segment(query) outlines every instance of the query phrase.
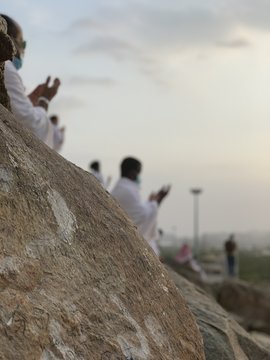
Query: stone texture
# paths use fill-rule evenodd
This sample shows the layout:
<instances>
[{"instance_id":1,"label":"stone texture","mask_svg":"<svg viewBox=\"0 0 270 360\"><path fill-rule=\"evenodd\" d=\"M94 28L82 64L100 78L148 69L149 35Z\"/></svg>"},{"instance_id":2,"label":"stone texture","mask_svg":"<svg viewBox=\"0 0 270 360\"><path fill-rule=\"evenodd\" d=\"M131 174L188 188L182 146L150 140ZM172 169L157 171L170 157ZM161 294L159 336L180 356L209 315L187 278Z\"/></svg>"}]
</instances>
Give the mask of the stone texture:
<instances>
[{"instance_id":1,"label":"stone texture","mask_svg":"<svg viewBox=\"0 0 270 360\"><path fill-rule=\"evenodd\" d=\"M9 97L8 97L6 89L4 83L4 62L12 58L15 51L15 49L11 39L10 38L6 33L7 33L7 25L5 19L0 16L0 104L1 104L7 108L10 109Z\"/></svg>"},{"instance_id":2,"label":"stone texture","mask_svg":"<svg viewBox=\"0 0 270 360\"><path fill-rule=\"evenodd\" d=\"M166 259L164 263L168 266L183 277L192 283L195 284L200 287L206 291L210 293L212 292L212 288L211 287L207 282L203 280L199 272L195 272L188 264L180 264L176 261L173 259Z\"/></svg>"},{"instance_id":3,"label":"stone texture","mask_svg":"<svg viewBox=\"0 0 270 360\"><path fill-rule=\"evenodd\" d=\"M226 360L270 360L270 352L244 330L221 306L216 303L215 299L206 294L201 288L197 287L172 270L168 269L170 275L181 292L193 313L196 317L199 327L204 339L204 344L206 360L215 360L219 359Z\"/></svg>"},{"instance_id":4,"label":"stone texture","mask_svg":"<svg viewBox=\"0 0 270 360\"><path fill-rule=\"evenodd\" d=\"M252 332L251 334L253 338L255 338L258 343L259 343L263 346L268 349L269 353L270 351L270 336L266 334L257 332Z\"/></svg>"},{"instance_id":5,"label":"stone texture","mask_svg":"<svg viewBox=\"0 0 270 360\"><path fill-rule=\"evenodd\" d=\"M61 359L146 360L200 360L204 359L202 338L194 317L162 265L112 198L99 184L93 176L71 164L39 141L18 123L10 113L0 105L0 359L15 360L57 360Z\"/></svg>"},{"instance_id":6,"label":"stone texture","mask_svg":"<svg viewBox=\"0 0 270 360\"><path fill-rule=\"evenodd\" d=\"M240 323L249 331L254 330L270 334L270 294L269 290L264 290L243 281L235 280L231 281L227 280L218 285L215 286L215 291L217 300L223 308L236 315Z\"/></svg>"}]
</instances>

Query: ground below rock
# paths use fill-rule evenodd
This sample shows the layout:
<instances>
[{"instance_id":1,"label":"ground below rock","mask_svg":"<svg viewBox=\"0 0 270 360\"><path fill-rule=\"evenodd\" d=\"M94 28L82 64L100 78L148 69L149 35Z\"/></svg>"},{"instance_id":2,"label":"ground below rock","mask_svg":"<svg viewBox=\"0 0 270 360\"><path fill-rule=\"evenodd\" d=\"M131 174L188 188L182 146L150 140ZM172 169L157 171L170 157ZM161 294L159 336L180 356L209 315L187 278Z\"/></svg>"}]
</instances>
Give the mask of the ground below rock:
<instances>
[{"instance_id":1,"label":"ground below rock","mask_svg":"<svg viewBox=\"0 0 270 360\"><path fill-rule=\"evenodd\" d=\"M238 319L242 326L249 331L258 331L270 334L270 294L269 290L264 290L246 282L235 279L236 280L227 280L215 285L214 290L218 302L223 308L237 316Z\"/></svg>"},{"instance_id":2,"label":"ground below rock","mask_svg":"<svg viewBox=\"0 0 270 360\"><path fill-rule=\"evenodd\" d=\"M215 299L207 294L200 288L191 283L180 275L168 268L169 274L183 295L193 313L196 317L200 330L203 336L206 360L270 360L270 352L263 346L246 332L221 306L216 303Z\"/></svg>"}]
</instances>

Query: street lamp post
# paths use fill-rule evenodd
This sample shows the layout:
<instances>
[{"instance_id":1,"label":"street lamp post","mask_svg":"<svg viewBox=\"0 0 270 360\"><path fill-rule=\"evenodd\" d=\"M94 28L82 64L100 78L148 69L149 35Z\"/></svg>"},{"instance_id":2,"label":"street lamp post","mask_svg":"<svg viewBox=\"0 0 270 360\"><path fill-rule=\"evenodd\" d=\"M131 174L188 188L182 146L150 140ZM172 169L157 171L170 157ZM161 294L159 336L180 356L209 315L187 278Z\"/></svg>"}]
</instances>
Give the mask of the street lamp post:
<instances>
[{"instance_id":1,"label":"street lamp post","mask_svg":"<svg viewBox=\"0 0 270 360\"><path fill-rule=\"evenodd\" d=\"M193 188L189 191L192 193L193 197L193 230L194 234L193 243L193 249L194 255L197 259L199 255L199 196L202 192L203 190L200 188Z\"/></svg>"}]
</instances>

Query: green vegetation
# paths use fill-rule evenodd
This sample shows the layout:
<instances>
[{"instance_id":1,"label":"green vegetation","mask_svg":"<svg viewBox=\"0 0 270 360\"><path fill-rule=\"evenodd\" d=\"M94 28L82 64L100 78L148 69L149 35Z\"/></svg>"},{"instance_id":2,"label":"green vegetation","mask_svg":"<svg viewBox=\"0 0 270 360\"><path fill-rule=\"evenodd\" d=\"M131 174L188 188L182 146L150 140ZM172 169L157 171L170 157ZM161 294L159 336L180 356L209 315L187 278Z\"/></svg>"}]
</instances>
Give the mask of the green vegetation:
<instances>
[{"instance_id":1,"label":"green vegetation","mask_svg":"<svg viewBox=\"0 0 270 360\"><path fill-rule=\"evenodd\" d=\"M264 254L262 250L257 250L245 250L241 251L238 255L239 273L239 278L242 280L247 281L256 285L266 286L269 287L270 285L270 254ZM214 249L206 249L202 252L201 250L200 259L203 263L214 263L221 264L220 260L224 254L220 250ZM181 265L177 264L174 260L175 256L180 249L176 247L169 247L161 249L161 254L165 262L177 271Z\"/></svg>"},{"instance_id":2,"label":"green vegetation","mask_svg":"<svg viewBox=\"0 0 270 360\"><path fill-rule=\"evenodd\" d=\"M251 282L257 284L267 283L270 284L270 255L264 255L260 252L248 251L242 251L239 255L239 275L240 279Z\"/></svg>"},{"instance_id":3,"label":"green vegetation","mask_svg":"<svg viewBox=\"0 0 270 360\"><path fill-rule=\"evenodd\" d=\"M171 247L166 247L162 248L162 246L160 249L162 258L170 260L174 258L178 252L179 250L179 246L177 247L178 246L173 246Z\"/></svg>"}]
</instances>

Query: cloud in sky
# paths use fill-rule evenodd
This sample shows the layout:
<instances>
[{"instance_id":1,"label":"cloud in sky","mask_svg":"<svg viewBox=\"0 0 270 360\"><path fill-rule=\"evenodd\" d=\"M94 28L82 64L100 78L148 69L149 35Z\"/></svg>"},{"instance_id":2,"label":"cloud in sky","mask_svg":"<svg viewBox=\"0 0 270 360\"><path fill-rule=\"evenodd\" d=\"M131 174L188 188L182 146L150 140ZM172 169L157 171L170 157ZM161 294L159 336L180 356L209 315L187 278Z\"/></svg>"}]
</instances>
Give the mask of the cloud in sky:
<instances>
[{"instance_id":1,"label":"cloud in sky","mask_svg":"<svg viewBox=\"0 0 270 360\"><path fill-rule=\"evenodd\" d=\"M90 42L84 44L84 53L87 49L90 51L101 51L108 50L115 57L115 48L122 53L132 52L135 54L139 50L147 52L181 51L184 47L202 44L211 44L217 40L221 40L223 36L229 33L230 27L228 22L221 13L219 17L212 9L207 9L199 7L195 9L188 8L180 10L169 7L162 9L155 7L151 7L144 5L126 5L124 4L120 7L113 7L109 6L100 10L95 16L95 18L83 18L75 23L76 28L84 31L88 31L91 37Z\"/></svg>"},{"instance_id":2,"label":"cloud in sky","mask_svg":"<svg viewBox=\"0 0 270 360\"><path fill-rule=\"evenodd\" d=\"M235 15L235 18L244 25L248 27L258 28L259 30L268 31L270 30L270 2L267 0L255 0L257 1L249 0L236 0L238 1L231 0L227 0L230 6Z\"/></svg>"},{"instance_id":3,"label":"cloud in sky","mask_svg":"<svg viewBox=\"0 0 270 360\"><path fill-rule=\"evenodd\" d=\"M57 111L63 111L80 109L85 106L84 102L80 99L74 96L68 95L62 95L61 98L55 100L54 102L54 106Z\"/></svg>"},{"instance_id":4,"label":"cloud in sky","mask_svg":"<svg viewBox=\"0 0 270 360\"><path fill-rule=\"evenodd\" d=\"M78 19L72 24L72 28L82 35L82 41L73 51L78 55L100 55L118 61L127 61L136 63L138 68L144 75L152 77L155 81L163 83L165 79L161 79L162 68L172 59L192 49L199 52L203 51L207 54L211 51L217 51L222 48L240 51L255 44L250 38L250 30L255 29L263 31L270 31L270 3L266 0L259 0L255 2L251 0L206 0L202 2L197 0L172 1L158 0L154 3L146 0L142 1L120 0L114 3L104 0L91 16Z\"/></svg>"},{"instance_id":5,"label":"cloud in sky","mask_svg":"<svg viewBox=\"0 0 270 360\"><path fill-rule=\"evenodd\" d=\"M72 25L79 29L89 32L92 37L100 36L113 38L123 45L131 47L142 47L147 48L151 51L155 50L180 51L185 47L205 45L213 45L218 42L227 41L232 41L240 27L256 27L260 29L270 29L270 4L263 0L257 2L237 0L210 1L198 2L192 1L180 6L175 2L160 1L156 1L155 5L147 5L147 2L118 1L114 6L105 2L100 8L92 17L79 19ZM99 50L104 50L104 47ZM108 42L108 49L110 45Z\"/></svg>"},{"instance_id":6,"label":"cloud in sky","mask_svg":"<svg viewBox=\"0 0 270 360\"><path fill-rule=\"evenodd\" d=\"M230 48L232 49L243 48L251 46L251 42L243 38L236 38L236 39L229 41L221 41L216 44L218 48L219 47Z\"/></svg>"},{"instance_id":7,"label":"cloud in sky","mask_svg":"<svg viewBox=\"0 0 270 360\"><path fill-rule=\"evenodd\" d=\"M93 53L101 53L106 54L111 56L117 60L122 60L127 58L131 56L134 57L136 53L134 46L123 40L119 38L108 35L107 36L103 35L104 36L97 35L91 39L91 40L79 47L74 51L77 54L85 55Z\"/></svg>"},{"instance_id":8,"label":"cloud in sky","mask_svg":"<svg viewBox=\"0 0 270 360\"><path fill-rule=\"evenodd\" d=\"M107 77L91 77L73 76L75 77L71 77L69 81L70 85L81 86L114 86L118 83L113 78Z\"/></svg>"}]
</instances>

